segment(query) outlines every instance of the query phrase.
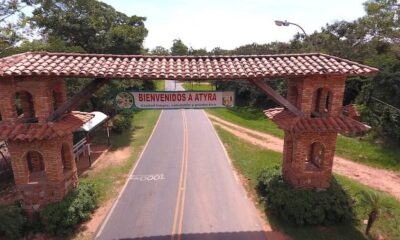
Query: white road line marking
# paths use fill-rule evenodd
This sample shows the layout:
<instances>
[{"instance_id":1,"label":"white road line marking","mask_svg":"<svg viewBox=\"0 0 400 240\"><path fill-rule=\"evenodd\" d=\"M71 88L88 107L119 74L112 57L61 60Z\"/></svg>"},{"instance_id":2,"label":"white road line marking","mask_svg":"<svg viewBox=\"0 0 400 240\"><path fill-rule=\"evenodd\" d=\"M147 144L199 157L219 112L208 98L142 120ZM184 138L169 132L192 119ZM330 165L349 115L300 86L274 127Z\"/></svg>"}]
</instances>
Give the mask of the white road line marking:
<instances>
[{"instance_id":1,"label":"white road line marking","mask_svg":"<svg viewBox=\"0 0 400 240\"><path fill-rule=\"evenodd\" d=\"M128 179L132 180L136 180L142 182L148 182L155 181L166 180L164 174L152 174L148 175L134 175Z\"/></svg>"},{"instance_id":2,"label":"white road line marking","mask_svg":"<svg viewBox=\"0 0 400 240\"><path fill-rule=\"evenodd\" d=\"M106 217L96 235L95 239L99 238L99 237L104 229L104 228L113 212L119 200L126 188L129 182L130 178L127 178L127 179L124 186L120 192L116 200L115 200L111 209L108 213ZM164 111L162 110L154 127L150 136L147 141L145 146L142 151L139 157L129 175L130 176L132 176L140 161L141 160L144 153L148 146L148 145L152 138L155 131L158 127L159 123Z\"/></svg>"}]
</instances>

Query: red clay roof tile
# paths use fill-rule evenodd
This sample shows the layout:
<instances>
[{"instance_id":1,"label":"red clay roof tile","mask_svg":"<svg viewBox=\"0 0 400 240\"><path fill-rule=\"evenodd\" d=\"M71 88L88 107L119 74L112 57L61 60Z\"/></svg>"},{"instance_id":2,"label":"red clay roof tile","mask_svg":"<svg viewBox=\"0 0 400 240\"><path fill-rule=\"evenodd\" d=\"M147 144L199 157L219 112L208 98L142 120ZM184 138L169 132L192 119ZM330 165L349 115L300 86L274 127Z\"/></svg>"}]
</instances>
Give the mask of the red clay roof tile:
<instances>
[{"instance_id":1,"label":"red clay roof tile","mask_svg":"<svg viewBox=\"0 0 400 240\"><path fill-rule=\"evenodd\" d=\"M113 78L169 79L193 80L198 79L249 79L257 77L267 77L271 78L280 77L336 74L343 75L369 75L378 73L378 69L336 57L319 53L299 54L234 56L153 56L131 55L112 55L90 54L33 52L24 53L0 59L0 76L49 76Z\"/></svg>"},{"instance_id":2,"label":"red clay roof tile","mask_svg":"<svg viewBox=\"0 0 400 240\"><path fill-rule=\"evenodd\" d=\"M36 123L32 124L26 123L22 123L0 122L0 140L10 140L14 141L19 140L30 141L37 140L50 139L56 137L61 137L72 132L80 127L94 117L94 115L89 113L75 111L67 114L58 121L54 123L49 122L47 123Z\"/></svg>"},{"instance_id":3,"label":"red clay roof tile","mask_svg":"<svg viewBox=\"0 0 400 240\"><path fill-rule=\"evenodd\" d=\"M356 118L361 116L361 115L356 108L357 107L353 104L349 104L345 106L343 106L343 111L344 115L348 116L352 118Z\"/></svg>"},{"instance_id":4,"label":"red clay roof tile","mask_svg":"<svg viewBox=\"0 0 400 240\"><path fill-rule=\"evenodd\" d=\"M298 117L288 111L281 108L272 108L264 111L265 115L278 125L279 128L290 131L305 132L338 132L346 134L353 133L364 132L370 129L370 127L364 124L346 116L329 117L315 118L308 118Z\"/></svg>"}]
</instances>

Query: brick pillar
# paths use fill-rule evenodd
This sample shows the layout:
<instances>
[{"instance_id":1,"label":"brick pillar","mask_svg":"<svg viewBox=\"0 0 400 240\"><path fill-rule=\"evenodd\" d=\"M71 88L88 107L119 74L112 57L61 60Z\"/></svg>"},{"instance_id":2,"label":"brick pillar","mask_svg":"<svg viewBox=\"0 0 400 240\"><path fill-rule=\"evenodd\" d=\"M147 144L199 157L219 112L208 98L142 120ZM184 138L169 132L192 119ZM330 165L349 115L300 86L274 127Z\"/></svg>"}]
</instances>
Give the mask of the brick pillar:
<instances>
[{"instance_id":1,"label":"brick pillar","mask_svg":"<svg viewBox=\"0 0 400 240\"><path fill-rule=\"evenodd\" d=\"M345 82L346 78L342 76L333 76L332 75L331 80L333 83L330 89L332 93L332 97L331 102L332 100L331 109L331 116L337 116L341 114L342 112L343 107L343 103L345 87Z\"/></svg>"},{"instance_id":2,"label":"brick pillar","mask_svg":"<svg viewBox=\"0 0 400 240\"><path fill-rule=\"evenodd\" d=\"M8 143L8 148L10 155L12 159L11 162L14 176L14 180L16 184L16 185L23 184L27 184L29 181L29 175L28 163L25 156L25 151L20 145L18 142L10 141Z\"/></svg>"},{"instance_id":3,"label":"brick pillar","mask_svg":"<svg viewBox=\"0 0 400 240\"><path fill-rule=\"evenodd\" d=\"M63 179L63 168L61 158L61 142L51 142L53 143L48 143L42 147L44 153L46 157L46 169L47 179L49 183L53 183L62 181Z\"/></svg>"},{"instance_id":4,"label":"brick pillar","mask_svg":"<svg viewBox=\"0 0 400 240\"><path fill-rule=\"evenodd\" d=\"M65 88L65 83L63 79L58 79L55 83L53 89L53 90L55 94L55 106L53 107L57 108L61 105L67 100L67 96Z\"/></svg>"},{"instance_id":5,"label":"brick pillar","mask_svg":"<svg viewBox=\"0 0 400 240\"><path fill-rule=\"evenodd\" d=\"M62 146L62 154L61 154L64 171L68 170L75 171L77 170L76 165L74 158L74 155L72 149L72 142L64 142Z\"/></svg>"},{"instance_id":6,"label":"brick pillar","mask_svg":"<svg viewBox=\"0 0 400 240\"><path fill-rule=\"evenodd\" d=\"M13 83L13 81L10 77L10 79L2 79L2 81L0 81L0 112L3 120L6 121L11 121L16 119L17 117L16 109L15 104L15 91Z\"/></svg>"},{"instance_id":7,"label":"brick pillar","mask_svg":"<svg viewBox=\"0 0 400 240\"><path fill-rule=\"evenodd\" d=\"M294 186L300 188L325 188L329 187L332 174L333 159L335 150L336 138L337 132L323 133L314 133L310 132L302 133L290 133L285 130L285 143L283 165L283 175L285 180L289 182ZM315 142L320 143L324 146L323 156L321 166L309 166L311 145Z\"/></svg>"},{"instance_id":8,"label":"brick pillar","mask_svg":"<svg viewBox=\"0 0 400 240\"><path fill-rule=\"evenodd\" d=\"M37 110L36 114L39 122L46 122L49 115L53 110L53 105L51 96L40 96L36 97L35 98L35 109L37 109ZM49 95L51 94L50 92Z\"/></svg>"}]
</instances>

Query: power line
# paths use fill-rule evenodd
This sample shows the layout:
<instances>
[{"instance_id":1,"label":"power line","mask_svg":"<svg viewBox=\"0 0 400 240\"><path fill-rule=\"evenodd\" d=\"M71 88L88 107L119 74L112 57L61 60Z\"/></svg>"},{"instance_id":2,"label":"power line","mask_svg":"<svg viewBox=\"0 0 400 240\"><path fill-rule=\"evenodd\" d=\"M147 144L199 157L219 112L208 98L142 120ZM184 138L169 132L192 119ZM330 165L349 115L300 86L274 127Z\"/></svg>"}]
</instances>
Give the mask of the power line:
<instances>
[{"instance_id":1,"label":"power line","mask_svg":"<svg viewBox=\"0 0 400 240\"><path fill-rule=\"evenodd\" d=\"M400 109L391 105L376 98L371 96L371 100L372 99L391 108L399 112L400 112Z\"/></svg>"}]
</instances>

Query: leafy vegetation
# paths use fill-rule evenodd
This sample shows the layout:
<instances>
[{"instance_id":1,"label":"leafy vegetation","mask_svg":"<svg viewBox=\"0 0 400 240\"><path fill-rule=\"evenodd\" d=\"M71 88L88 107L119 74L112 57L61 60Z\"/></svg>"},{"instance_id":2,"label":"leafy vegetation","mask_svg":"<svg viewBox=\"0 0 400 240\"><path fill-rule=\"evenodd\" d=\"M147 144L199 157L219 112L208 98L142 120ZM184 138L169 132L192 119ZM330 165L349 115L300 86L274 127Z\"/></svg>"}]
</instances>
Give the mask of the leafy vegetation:
<instances>
[{"instance_id":1,"label":"leafy vegetation","mask_svg":"<svg viewBox=\"0 0 400 240\"><path fill-rule=\"evenodd\" d=\"M128 131L131 129L132 125L132 121L134 114L130 112L124 112L119 114L112 119L112 130L117 133L120 134L124 132L124 131Z\"/></svg>"},{"instance_id":2,"label":"leafy vegetation","mask_svg":"<svg viewBox=\"0 0 400 240\"><path fill-rule=\"evenodd\" d=\"M78 224L89 219L92 213L97 206L97 195L95 192L93 185L85 183L81 183L77 188L72 191L60 202L54 203L48 205L42 210L40 215L42 220L45 231L54 235L59 236L66 236L72 233Z\"/></svg>"},{"instance_id":3,"label":"leafy vegetation","mask_svg":"<svg viewBox=\"0 0 400 240\"><path fill-rule=\"evenodd\" d=\"M295 225L281 220L268 211L266 212L269 222L273 228L282 231L294 239L310 239L310 235L314 239L326 240L349 239L347 240L362 239L367 239L363 233L366 227L363 223L368 217L370 209L361 203L361 192L372 190L368 187L342 176L335 176L337 181L345 190L349 196L354 202L353 208L355 215L355 221L352 223L347 223L328 227L316 226L308 226L298 227ZM282 154L268 150L262 148L242 141L238 138L219 127L216 126L217 131L229 154L235 168L249 181L246 186L248 190L256 195L259 176L267 169L279 168L281 164ZM400 229L396 221L400 216L400 202L385 193L382 193L382 207L386 207L391 209L390 213L382 214L382 217L377 219L371 231L371 238L383 237L386 239L400 239ZM264 201L260 198L260 208L265 209Z\"/></svg>"},{"instance_id":4,"label":"leafy vegetation","mask_svg":"<svg viewBox=\"0 0 400 240\"><path fill-rule=\"evenodd\" d=\"M154 82L155 86L155 90L160 91L164 91L165 89L165 80L155 80Z\"/></svg>"},{"instance_id":5,"label":"leafy vegetation","mask_svg":"<svg viewBox=\"0 0 400 240\"><path fill-rule=\"evenodd\" d=\"M186 82L183 84L183 88L188 91L211 91L215 90L215 88L213 84L209 82L196 82L190 81L192 82Z\"/></svg>"},{"instance_id":6,"label":"leafy vegetation","mask_svg":"<svg viewBox=\"0 0 400 240\"><path fill-rule=\"evenodd\" d=\"M92 53L114 53L125 54L140 53L143 46L143 40L147 35L147 31L144 25L145 18L134 15L130 16L117 11L109 5L100 1L92 0L81 1L77 0L59 0L55 1L37 0L32 0L34 8L32 14L33 16L29 19L32 24L42 30L42 33L50 37L58 38L65 42L70 46L80 46L85 52Z\"/></svg>"},{"instance_id":7,"label":"leafy vegetation","mask_svg":"<svg viewBox=\"0 0 400 240\"><path fill-rule=\"evenodd\" d=\"M0 237L4 235L5 236L11 239L17 239L21 237L23 233L24 226L27 220L20 206L19 206L15 204L13 205L0 205Z\"/></svg>"},{"instance_id":8,"label":"leafy vegetation","mask_svg":"<svg viewBox=\"0 0 400 240\"><path fill-rule=\"evenodd\" d=\"M369 210L367 226L365 232L366 236L370 234L370 231L373 225L378 218L384 211L382 210L388 210L386 211L391 212L382 204L383 196L379 192L373 191L364 191L360 193L361 197L361 204L365 206Z\"/></svg>"},{"instance_id":9,"label":"leafy vegetation","mask_svg":"<svg viewBox=\"0 0 400 240\"><path fill-rule=\"evenodd\" d=\"M342 186L333 179L329 188L323 191L318 191L314 189L304 190L295 189L289 184L284 181L279 168L265 170L261 173L257 187L258 192L262 197L267 207L266 211L279 217L285 221L293 223L300 226L307 225L332 225L345 222L349 222L353 219L352 200Z\"/></svg>"}]
</instances>

